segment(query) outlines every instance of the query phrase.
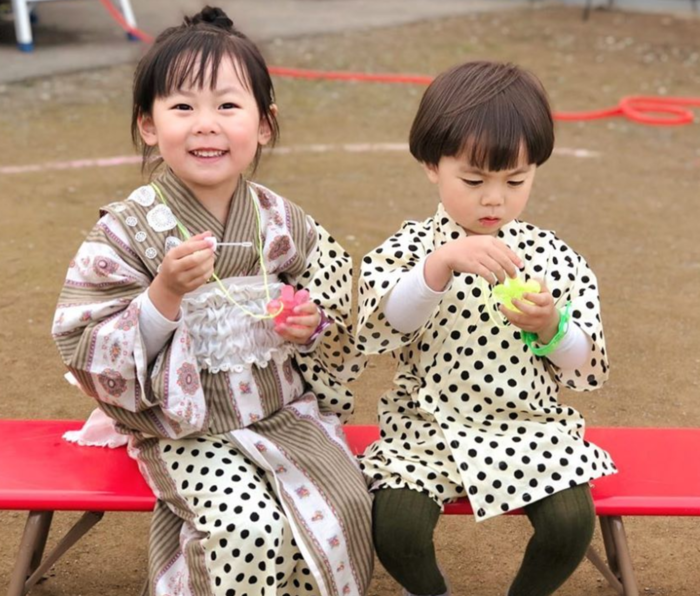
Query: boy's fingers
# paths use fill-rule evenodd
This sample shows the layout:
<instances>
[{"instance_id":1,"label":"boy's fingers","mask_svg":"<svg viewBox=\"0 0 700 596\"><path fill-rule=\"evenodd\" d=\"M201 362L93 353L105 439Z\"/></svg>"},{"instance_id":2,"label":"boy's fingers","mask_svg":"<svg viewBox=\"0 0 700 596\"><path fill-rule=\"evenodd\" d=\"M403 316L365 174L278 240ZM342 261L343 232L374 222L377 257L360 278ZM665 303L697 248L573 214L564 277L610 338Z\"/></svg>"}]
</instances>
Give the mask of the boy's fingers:
<instances>
[{"instance_id":1,"label":"boy's fingers","mask_svg":"<svg viewBox=\"0 0 700 596\"><path fill-rule=\"evenodd\" d=\"M539 305L528 304L528 303L518 299L513 299L512 302L515 307L522 313L526 315L532 316L536 315L540 312L541 308Z\"/></svg>"},{"instance_id":2,"label":"boy's fingers","mask_svg":"<svg viewBox=\"0 0 700 596\"><path fill-rule=\"evenodd\" d=\"M533 293L524 293L521 301L527 301L531 302L540 307L546 306L553 301L549 294Z\"/></svg>"},{"instance_id":3,"label":"boy's fingers","mask_svg":"<svg viewBox=\"0 0 700 596\"><path fill-rule=\"evenodd\" d=\"M502 283L505 281L506 273L503 266L499 261L496 256L492 257L487 254L482 260L481 264L487 268L495 277L498 282Z\"/></svg>"},{"instance_id":4,"label":"boy's fingers","mask_svg":"<svg viewBox=\"0 0 700 596\"><path fill-rule=\"evenodd\" d=\"M499 244L500 252L504 257L510 263L518 269L521 269L523 266L523 262L521 258L509 247L501 241Z\"/></svg>"}]
</instances>

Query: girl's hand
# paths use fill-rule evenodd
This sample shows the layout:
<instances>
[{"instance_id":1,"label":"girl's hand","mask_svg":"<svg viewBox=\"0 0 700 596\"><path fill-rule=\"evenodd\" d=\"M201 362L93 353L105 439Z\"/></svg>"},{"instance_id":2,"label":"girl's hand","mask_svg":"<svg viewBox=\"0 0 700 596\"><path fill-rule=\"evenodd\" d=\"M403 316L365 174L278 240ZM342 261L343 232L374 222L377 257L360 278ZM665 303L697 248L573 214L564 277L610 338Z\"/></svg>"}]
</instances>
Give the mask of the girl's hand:
<instances>
[{"instance_id":1,"label":"girl's hand","mask_svg":"<svg viewBox=\"0 0 700 596\"><path fill-rule=\"evenodd\" d=\"M165 317L173 319L177 316L182 298L186 294L198 288L207 282L212 276L214 272L214 252L210 244L205 239L213 234L207 231L190 238L168 252L162 262L160 271L153 281L149 289L149 297L156 307Z\"/></svg>"},{"instance_id":2,"label":"girl's hand","mask_svg":"<svg viewBox=\"0 0 700 596\"><path fill-rule=\"evenodd\" d=\"M523 267L523 263L519 256L500 239L487 235L474 235L448 242L433 253L426 262L425 271L426 282L434 291L441 291L446 285L454 272L470 273L483 277L490 285L498 282L503 283L508 275L513 278L517 276L518 270Z\"/></svg>"},{"instance_id":3,"label":"girl's hand","mask_svg":"<svg viewBox=\"0 0 700 596\"><path fill-rule=\"evenodd\" d=\"M520 312L513 311L501 306L500 311L513 325L524 331L537 334L539 342L543 344L548 344L557 332L559 323L560 315L555 306L554 299L544 283L540 282L541 288L539 293L526 293L521 300L513 299L512 303Z\"/></svg>"},{"instance_id":4,"label":"girl's hand","mask_svg":"<svg viewBox=\"0 0 700 596\"><path fill-rule=\"evenodd\" d=\"M321 321L321 315L316 304L310 300L299 305L294 308L293 315L288 317L285 323L279 325L276 329L280 336L287 341L302 345L308 343L311 337L318 327Z\"/></svg>"}]
</instances>

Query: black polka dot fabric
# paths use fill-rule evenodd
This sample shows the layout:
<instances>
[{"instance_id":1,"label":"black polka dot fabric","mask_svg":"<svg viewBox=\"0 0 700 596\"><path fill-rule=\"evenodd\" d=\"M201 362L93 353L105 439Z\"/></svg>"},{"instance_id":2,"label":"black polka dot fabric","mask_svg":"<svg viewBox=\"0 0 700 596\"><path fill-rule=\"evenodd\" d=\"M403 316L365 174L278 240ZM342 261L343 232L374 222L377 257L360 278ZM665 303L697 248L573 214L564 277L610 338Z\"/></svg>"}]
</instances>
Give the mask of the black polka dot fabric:
<instances>
[{"instance_id":1,"label":"black polka dot fabric","mask_svg":"<svg viewBox=\"0 0 700 596\"><path fill-rule=\"evenodd\" d=\"M187 520L180 537L184 557L201 557L206 568L206 576L214 596L259 596L268 595L308 596L319 594L318 587L301 554L286 516L265 471L239 452L233 444L220 437L201 437L193 440L159 441L159 456L177 490L179 500L188 513L182 516ZM197 564L189 563L190 575Z\"/></svg>"},{"instance_id":2,"label":"black polka dot fabric","mask_svg":"<svg viewBox=\"0 0 700 596\"><path fill-rule=\"evenodd\" d=\"M468 496L478 520L484 520L565 489L617 471L607 452L584 440L584 420L577 411L558 402L561 387L583 392L600 387L608 377L608 364L599 306L597 280L583 258L550 232L517 220L501 228L497 236L521 256L525 264L524 277L544 279L559 308L571 301L572 324L578 325L591 339L590 359L581 370L560 370L545 358L533 355L522 340L516 327L498 325L488 311L486 292L491 289L472 274L455 273L447 293L425 325L409 335L393 329L382 314L382 300L403 276L438 246L467 234L440 206L436 215L423 222L406 222L398 233L364 258L360 275L360 313L357 348L370 355L392 351L399 362L394 388L381 398L379 413L382 438L361 457L362 468L372 480L372 489L405 487L424 492L440 505L458 497Z\"/></svg>"}]
</instances>

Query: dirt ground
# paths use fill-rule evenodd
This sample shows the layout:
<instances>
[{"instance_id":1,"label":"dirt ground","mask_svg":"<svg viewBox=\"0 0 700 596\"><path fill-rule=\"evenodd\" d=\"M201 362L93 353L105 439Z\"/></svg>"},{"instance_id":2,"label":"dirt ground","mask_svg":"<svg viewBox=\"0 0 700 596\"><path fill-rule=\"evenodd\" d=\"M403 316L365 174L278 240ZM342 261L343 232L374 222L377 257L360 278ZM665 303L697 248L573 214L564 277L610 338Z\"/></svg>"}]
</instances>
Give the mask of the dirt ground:
<instances>
[{"instance_id":1,"label":"dirt ground","mask_svg":"<svg viewBox=\"0 0 700 596\"><path fill-rule=\"evenodd\" d=\"M700 221L700 125L658 129L619 119L585 123L559 123L557 147L588 150L593 156L579 158L562 151L540 170L525 219L555 230L589 260L600 280L612 375L606 387L593 394L564 393L563 401L582 410L590 425L663 426L699 426L700 330L700 246L695 235ZM484 58L516 61L536 72L547 86L556 110L602 109L631 94L700 96L700 20L599 12L584 24L579 9L545 8L446 20L353 34L282 41L264 47L270 64L340 70L434 74L457 62ZM137 165L0 175L0 249L3 281L0 290L0 416L4 418L78 418L87 416L92 404L64 382L62 366L50 336L50 321L67 264L103 204L125 197L141 180ZM409 218L425 218L435 209L435 193L407 152L353 152L331 150L321 153L301 152L268 156L257 178L300 204L335 234L357 260ZM132 67L117 67L0 87L0 167L132 154L128 136ZM326 143L404 143L423 88L417 86L276 80L283 135L281 147ZM145 576L148 515L110 514L52 570L49 579L32 591L37 596L136 596ZM515 571L530 530L524 518L502 518L477 525L469 518L443 518L436 532L440 558L457 595L502 596ZM662 596L697 596L700 592L700 522L694 519L634 518L626 524L642 594ZM378 358L357 385L357 423L374 423L378 397L391 381L392 361ZM0 512L0 591L5 589L24 523L23 512ZM584 563L558 594L612 596L614 592L589 563ZM370 596L398 595L397 586L378 565ZM58 514L52 544L76 515ZM697 454L688 454L688 466L697 466Z\"/></svg>"}]
</instances>

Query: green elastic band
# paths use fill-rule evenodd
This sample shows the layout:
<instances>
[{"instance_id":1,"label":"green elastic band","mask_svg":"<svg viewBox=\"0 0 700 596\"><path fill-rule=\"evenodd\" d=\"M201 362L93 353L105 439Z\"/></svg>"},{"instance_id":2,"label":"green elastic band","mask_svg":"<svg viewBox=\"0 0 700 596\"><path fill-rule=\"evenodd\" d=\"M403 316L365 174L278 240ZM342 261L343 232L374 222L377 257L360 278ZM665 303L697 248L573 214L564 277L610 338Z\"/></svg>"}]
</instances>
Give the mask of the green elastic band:
<instances>
[{"instance_id":1,"label":"green elastic band","mask_svg":"<svg viewBox=\"0 0 700 596\"><path fill-rule=\"evenodd\" d=\"M563 310L560 310L560 318L557 332L548 344L537 346L533 345L538 342L538 338L537 334L529 332L521 331L521 337L530 350L537 356L546 356L552 353L557 347L566 333L570 316L571 302L567 302Z\"/></svg>"}]
</instances>

